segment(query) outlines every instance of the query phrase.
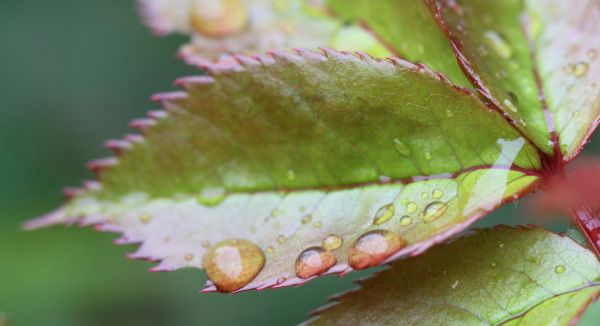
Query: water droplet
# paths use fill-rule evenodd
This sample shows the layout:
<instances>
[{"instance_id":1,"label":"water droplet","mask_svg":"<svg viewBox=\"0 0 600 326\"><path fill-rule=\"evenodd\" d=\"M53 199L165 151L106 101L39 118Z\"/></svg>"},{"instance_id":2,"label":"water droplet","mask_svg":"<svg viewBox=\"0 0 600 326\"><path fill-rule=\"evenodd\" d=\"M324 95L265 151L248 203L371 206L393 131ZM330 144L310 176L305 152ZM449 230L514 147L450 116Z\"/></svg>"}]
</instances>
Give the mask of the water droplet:
<instances>
[{"instance_id":1,"label":"water droplet","mask_svg":"<svg viewBox=\"0 0 600 326\"><path fill-rule=\"evenodd\" d=\"M409 147L398 139L394 139L394 146L397 151L402 155L405 156L409 156L411 153Z\"/></svg>"},{"instance_id":2,"label":"water droplet","mask_svg":"<svg viewBox=\"0 0 600 326\"><path fill-rule=\"evenodd\" d=\"M203 258L203 267L206 272L208 277L215 285L220 292L233 292L243 287L252 281L265 265L265 256L261 249L255 244L247 240L239 239L229 239L218 243L209 250Z\"/></svg>"},{"instance_id":3,"label":"water droplet","mask_svg":"<svg viewBox=\"0 0 600 326\"><path fill-rule=\"evenodd\" d=\"M586 62L578 62L573 65L573 69L572 71L573 75L577 77L581 77L585 75L587 73L589 66L590 65Z\"/></svg>"},{"instance_id":4,"label":"water droplet","mask_svg":"<svg viewBox=\"0 0 600 326\"><path fill-rule=\"evenodd\" d=\"M400 203L405 206L408 204L408 199L404 198L402 199L401 199Z\"/></svg>"},{"instance_id":5,"label":"water droplet","mask_svg":"<svg viewBox=\"0 0 600 326\"><path fill-rule=\"evenodd\" d=\"M380 225L386 222L395 215L395 207L392 203L387 205L383 206L376 212L375 217L373 223L375 225Z\"/></svg>"},{"instance_id":6,"label":"water droplet","mask_svg":"<svg viewBox=\"0 0 600 326\"><path fill-rule=\"evenodd\" d=\"M587 51L587 56L590 60L594 60L597 56L597 51L595 49L591 49Z\"/></svg>"},{"instance_id":7,"label":"water droplet","mask_svg":"<svg viewBox=\"0 0 600 326\"><path fill-rule=\"evenodd\" d=\"M403 226L407 226L411 224L412 222L412 218L410 216L406 215L402 217L401 217L400 221L400 225Z\"/></svg>"},{"instance_id":8,"label":"water droplet","mask_svg":"<svg viewBox=\"0 0 600 326\"><path fill-rule=\"evenodd\" d=\"M297 277L304 279L324 273L337 262L335 257L332 252L319 247L312 247L303 251L298 257L295 263L295 269Z\"/></svg>"},{"instance_id":9,"label":"water droplet","mask_svg":"<svg viewBox=\"0 0 600 326\"><path fill-rule=\"evenodd\" d=\"M270 214L272 217L276 217L280 215L282 213L277 209L273 209Z\"/></svg>"},{"instance_id":10,"label":"water droplet","mask_svg":"<svg viewBox=\"0 0 600 326\"><path fill-rule=\"evenodd\" d=\"M512 101L508 99L505 99L503 102L505 106L513 112L517 112L518 110L518 108L514 105Z\"/></svg>"},{"instance_id":11,"label":"water droplet","mask_svg":"<svg viewBox=\"0 0 600 326\"><path fill-rule=\"evenodd\" d=\"M266 248L266 252L268 253L272 253L276 250L275 249L273 246L269 246Z\"/></svg>"},{"instance_id":12,"label":"water droplet","mask_svg":"<svg viewBox=\"0 0 600 326\"><path fill-rule=\"evenodd\" d=\"M288 180L292 181L295 180L296 176L294 171L292 170L288 170L287 172L287 176Z\"/></svg>"},{"instance_id":13,"label":"water droplet","mask_svg":"<svg viewBox=\"0 0 600 326\"><path fill-rule=\"evenodd\" d=\"M146 224L150 222L152 218L151 217L149 214L144 214L140 216L140 219L139 217L141 223Z\"/></svg>"},{"instance_id":14,"label":"water droplet","mask_svg":"<svg viewBox=\"0 0 600 326\"><path fill-rule=\"evenodd\" d=\"M448 110L446 111L446 115L449 119L450 118L454 116L454 113L452 111Z\"/></svg>"},{"instance_id":15,"label":"water droplet","mask_svg":"<svg viewBox=\"0 0 600 326\"><path fill-rule=\"evenodd\" d=\"M425 155L425 159L427 160L431 160L432 158L432 154L430 152L426 152Z\"/></svg>"},{"instance_id":16,"label":"water droplet","mask_svg":"<svg viewBox=\"0 0 600 326\"><path fill-rule=\"evenodd\" d=\"M443 195L444 194L442 190L440 189L434 189L432 193L432 198L437 199L441 198Z\"/></svg>"},{"instance_id":17,"label":"water droplet","mask_svg":"<svg viewBox=\"0 0 600 326\"><path fill-rule=\"evenodd\" d=\"M188 262L193 260L194 258L194 254L190 253L189 253L185 255L184 258L187 262L188 260Z\"/></svg>"},{"instance_id":18,"label":"water droplet","mask_svg":"<svg viewBox=\"0 0 600 326\"><path fill-rule=\"evenodd\" d=\"M409 202L408 204L407 202L406 209L407 213L411 214L415 212L417 209L417 204L414 202Z\"/></svg>"},{"instance_id":19,"label":"water droplet","mask_svg":"<svg viewBox=\"0 0 600 326\"><path fill-rule=\"evenodd\" d=\"M498 33L494 31L484 31L484 37L487 44L500 58L505 59L509 59L513 56L513 51L511 47L507 41Z\"/></svg>"},{"instance_id":20,"label":"water droplet","mask_svg":"<svg viewBox=\"0 0 600 326\"><path fill-rule=\"evenodd\" d=\"M314 222L313 226L318 229L320 229L322 227L322 223L321 221L318 221Z\"/></svg>"},{"instance_id":21,"label":"water droplet","mask_svg":"<svg viewBox=\"0 0 600 326\"><path fill-rule=\"evenodd\" d=\"M279 235L277 239L277 242L280 244L284 244L286 242L287 238L283 235Z\"/></svg>"},{"instance_id":22,"label":"water droplet","mask_svg":"<svg viewBox=\"0 0 600 326\"><path fill-rule=\"evenodd\" d=\"M208 249L210 246L210 242L207 240L205 240L201 242L202 247L203 247Z\"/></svg>"},{"instance_id":23,"label":"water droplet","mask_svg":"<svg viewBox=\"0 0 600 326\"><path fill-rule=\"evenodd\" d=\"M563 265L557 265L555 268L555 273L559 275L565 273L566 271L566 267Z\"/></svg>"},{"instance_id":24,"label":"water droplet","mask_svg":"<svg viewBox=\"0 0 600 326\"><path fill-rule=\"evenodd\" d=\"M342 246L343 242L343 239L337 235L331 234L332 235L328 235L322 242L322 245L324 249L331 251L336 249Z\"/></svg>"},{"instance_id":25,"label":"water droplet","mask_svg":"<svg viewBox=\"0 0 600 326\"><path fill-rule=\"evenodd\" d=\"M226 197L226 193L225 189L221 188L206 188L201 191L200 196L197 196L197 200L200 204L208 206L214 206L221 203Z\"/></svg>"},{"instance_id":26,"label":"water droplet","mask_svg":"<svg viewBox=\"0 0 600 326\"><path fill-rule=\"evenodd\" d=\"M519 123L524 126L528 125L527 124L523 119L519 119Z\"/></svg>"},{"instance_id":27,"label":"water droplet","mask_svg":"<svg viewBox=\"0 0 600 326\"><path fill-rule=\"evenodd\" d=\"M239 0L222 0L208 6L203 2L193 7L190 22L195 31L203 35L211 37L222 37L240 32L245 28L248 20L248 15L243 1Z\"/></svg>"},{"instance_id":28,"label":"water droplet","mask_svg":"<svg viewBox=\"0 0 600 326\"><path fill-rule=\"evenodd\" d=\"M352 247L348 260L349 265L353 268L359 270L378 265L390 256L401 249L406 246L406 242L398 235L389 231L381 230L375 230L366 233L356 240Z\"/></svg>"},{"instance_id":29,"label":"water droplet","mask_svg":"<svg viewBox=\"0 0 600 326\"><path fill-rule=\"evenodd\" d=\"M307 224L311 222L312 220L312 216L310 215L306 215L301 218L301 223L303 224Z\"/></svg>"},{"instance_id":30,"label":"water droplet","mask_svg":"<svg viewBox=\"0 0 600 326\"><path fill-rule=\"evenodd\" d=\"M299 207L299 212L305 212L306 208L304 206L300 206L302 207Z\"/></svg>"},{"instance_id":31,"label":"water droplet","mask_svg":"<svg viewBox=\"0 0 600 326\"><path fill-rule=\"evenodd\" d=\"M427 205L423 212L423 219L426 223L431 222L437 219L443 215L446 211L448 206L444 203L439 201L435 201Z\"/></svg>"},{"instance_id":32,"label":"water droplet","mask_svg":"<svg viewBox=\"0 0 600 326\"><path fill-rule=\"evenodd\" d=\"M421 198L426 199L429 197L429 193L425 192L422 192L421 197Z\"/></svg>"},{"instance_id":33,"label":"water droplet","mask_svg":"<svg viewBox=\"0 0 600 326\"><path fill-rule=\"evenodd\" d=\"M492 262L491 265L492 267L496 267L497 263L496 265L496 262Z\"/></svg>"}]
</instances>

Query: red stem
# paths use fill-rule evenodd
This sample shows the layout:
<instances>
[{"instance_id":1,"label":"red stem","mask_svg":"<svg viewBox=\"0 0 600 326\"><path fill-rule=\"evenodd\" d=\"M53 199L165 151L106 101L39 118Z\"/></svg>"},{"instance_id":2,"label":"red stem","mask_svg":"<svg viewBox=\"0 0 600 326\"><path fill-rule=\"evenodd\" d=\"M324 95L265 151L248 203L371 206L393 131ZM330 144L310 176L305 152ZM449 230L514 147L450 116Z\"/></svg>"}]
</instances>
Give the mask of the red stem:
<instances>
[{"instance_id":1,"label":"red stem","mask_svg":"<svg viewBox=\"0 0 600 326\"><path fill-rule=\"evenodd\" d=\"M591 248L600 260L600 221L597 217L593 210L589 207L571 208L566 209L570 215L572 220L579 228L586 237Z\"/></svg>"}]
</instances>

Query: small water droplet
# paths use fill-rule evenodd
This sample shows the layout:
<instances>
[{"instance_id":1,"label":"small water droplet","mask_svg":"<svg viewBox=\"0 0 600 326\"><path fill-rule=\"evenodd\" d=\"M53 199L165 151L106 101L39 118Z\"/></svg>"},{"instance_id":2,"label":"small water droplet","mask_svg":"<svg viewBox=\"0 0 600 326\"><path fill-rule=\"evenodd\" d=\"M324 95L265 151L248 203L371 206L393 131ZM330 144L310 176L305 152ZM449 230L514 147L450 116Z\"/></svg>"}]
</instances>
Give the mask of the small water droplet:
<instances>
[{"instance_id":1,"label":"small water droplet","mask_svg":"<svg viewBox=\"0 0 600 326\"><path fill-rule=\"evenodd\" d=\"M287 238L283 235L279 235L277 238L277 242L280 244L284 244L286 242Z\"/></svg>"},{"instance_id":2,"label":"small water droplet","mask_svg":"<svg viewBox=\"0 0 600 326\"><path fill-rule=\"evenodd\" d=\"M528 125L527 124L523 119L519 119L519 123L524 126Z\"/></svg>"},{"instance_id":3,"label":"small water droplet","mask_svg":"<svg viewBox=\"0 0 600 326\"><path fill-rule=\"evenodd\" d=\"M295 269L297 277L304 279L324 273L337 262L335 257L332 252L319 247L312 247L303 251L298 257L295 263Z\"/></svg>"},{"instance_id":4,"label":"small water droplet","mask_svg":"<svg viewBox=\"0 0 600 326\"><path fill-rule=\"evenodd\" d=\"M403 204L405 207L408 203L408 199L406 198L402 198L400 202L402 206Z\"/></svg>"},{"instance_id":5,"label":"small water droplet","mask_svg":"<svg viewBox=\"0 0 600 326\"><path fill-rule=\"evenodd\" d=\"M387 205L383 206L376 212L375 217L373 223L373 225L380 225L386 222L395 215L395 207L392 203Z\"/></svg>"},{"instance_id":6,"label":"small water droplet","mask_svg":"<svg viewBox=\"0 0 600 326\"><path fill-rule=\"evenodd\" d=\"M318 229L320 229L322 227L322 223L321 221L318 221L314 222L313 226Z\"/></svg>"},{"instance_id":7,"label":"small water droplet","mask_svg":"<svg viewBox=\"0 0 600 326\"><path fill-rule=\"evenodd\" d=\"M324 249L331 251L336 249L340 247L343 243L343 239L340 237L336 235L332 234L330 234L322 241L322 245Z\"/></svg>"},{"instance_id":8,"label":"small water droplet","mask_svg":"<svg viewBox=\"0 0 600 326\"><path fill-rule=\"evenodd\" d=\"M306 215L301 218L301 223L303 224L307 224L311 222L312 220L312 215Z\"/></svg>"},{"instance_id":9,"label":"small water droplet","mask_svg":"<svg viewBox=\"0 0 600 326\"><path fill-rule=\"evenodd\" d=\"M498 33L494 31L485 31L484 34L484 38L487 44L500 58L505 59L509 59L513 56L513 51L509 43L505 40L503 36Z\"/></svg>"},{"instance_id":10,"label":"small water droplet","mask_svg":"<svg viewBox=\"0 0 600 326\"><path fill-rule=\"evenodd\" d=\"M299 207L299 212L302 212L300 213L305 212L306 208L304 206L300 206L302 207Z\"/></svg>"},{"instance_id":11,"label":"small water droplet","mask_svg":"<svg viewBox=\"0 0 600 326\"><path fill-rule=\"evenodd\" d=\"M518 108L514 105L512 101L508 99L505 99L503 102L505 106L513 112L517 112L518 110Z\"/></svg>"},{"instance_id":12,"label":"small water droplet","mask_svg":"<svg viewBox=\"0 0 600 326\"><path fill-rule=\"evenodd\" d=\"M402 155L405 156L409 156L411 153L410 148L405 144L398 139L396 139L398 138L394 139L394 146L397 151Z\"/></svg>"},{"instance_id":13,"label":"small water droplet","mask_svg":"<svg viewBox=\"0 0 600 326\"><path fill-rule=\"evenodd\" d=\"M575 63L573 66L572 74L577 77L581 77L585 75L587 73L589 66L590 65L586 62L577 62L579 63Z\"/></svg>"},{"instance_id":14,"label":"small water droplet","mask_svg":"<svg viewBox=\"0 0 600 326\"><path fill-rule=\"evenodd\" d=\"M208 240L204 240L204 242L203 240L201 244L203 246L201 247L208 248L211 246L209 241Z\"/></svg>"},{"instance_id":15,"label":"small water droplet","mask_svg":"<svg viewBox=\"0 0 600 326\"><path fill-rule=\"evenodd\" d=\"M409 202L408 204L407 202L406 209L407 213L411 214L415 212L416 212L417 208L417 204L414 202Z\"/></svg>"},{"instance_id":16,"label":"small water droplet","mask_svg":"<svg viewBox=\"0 0 600 326\"><path fill-rule=\"evenodd\" d=\"M566 267L563 265L557 265L555 268L555 273L559 275L565 273L566 271Z\"/></svg>"},{"instance_id":17,"label":"small water droplet","mask_svg":"<svg viewBox=\"0 0 600 326\"><path fill-rule=\"evenodd\" d=\"M197 196L197 200L200 204L208 206L214 206L220 204L226 197L226 193L225 189L221 188L206 188L201 191L200 196Z\"/></svg>"},{"instance_id":18,"label":"small water droplet","mask_svg":"<svg viewBox=\"0 0 600 326\"><path fill-rule=\"evenodd\" d=\"M425 155L425 159L427 160L431 160L432 158L432 154L430 152L426 152Z\"/></svg>"},{"instance_id":19,"label":"small water droplet","mask_svg":"<svg viewBox=\"0 0 600 326\"><path fill-rule=\"evenodd\" d=\"M402 217L401 217L400 221L400 225L403 226L407 226L411 224L412 222L412 218L410 216L406 215Z\"/></svg>"},{"instance_id":20,"label":"small water droplet","mask_svg":"<svg viewBox=\"0 0 600 326\"><path fill-rule=\"evenodd\" d=\"M288 180L292 181L295 180L296 176L294 171L292 170L288 170L287 172L287 176Z\"/></svg>"},{"instance_id":21,"label":"small water droplet","mask_svg":"<svg viewBox=\"0 0 600 326\"><path fill-rule=\"evenodd\" d=\"M266 252L268 253L272 253L276 250L275 249L273 246L269 246L266 248Z\"/></svg>"},{"instance_id":22,"label":"small water droplet","mask_svg":"<svg viewBox=\"0 0 600 326\"><path fill-rule=\"evenodd\" d=\"M442 190L438 188L439 189L434 189L432 193L432 198L437 199L441 198L443 195L444 194Z\"/></svg>"},{"instance_id":23,"label":"small water droplet","mask_svg":"<svg viewBox=\"0 0 600 326\"><path fill-rule=\"evenodd\" d=\"M348 260L348 262L351 267L358 270L378 265L390 256L401 249L406 246L407 243L398 235L389 231L381 230L375 230L366 233L357 239L353 245Z\"/></svg>"},{"instance_id":24,"label":"small water droplet","mask_svg":"<svg viewBox=\"0 0 600 326\"><path fill-rule=\"evenodd\" d=\"M421 197L421 198L426 199L429 197L429 193L425 192L422 192Z\"/></svg>"},{"instance_id":25,"label":"small water droplet","mask_svg":"<svg viewBox=\"0 0 600 326\"><path fill-rule=\"evenodd\" d=\"M587 51L587 56L590 60L594 60L597 56L597 51L595 49L591 49Z\"/></svg>"},{"instance_id":26,"label":"small water droplet","mask_svg":"<svg viewBox=\"0 0 600 326\"><path fill-rule=\"evenodd\" d=\"M185 255L184 258L187 262L188 260L188 262L193 260L194 258L194 254L190 253L189 253Z\"/></svg>"},{"instance_id":27,"label":"small water droplet","mask_svg":"<svg viewBox=\"0 0 600 326\"><path fill-rule=\"evenodd\" d=\"M247 240L239 239L230 239L219 242L209 250L203 258L203 267L208 277L215 285L220 292L233 292L243 287L252 281L264 266L265 258L263 251L255 244Z\"/></svg>"},{"instance_id":28,"label":"small water droplet","mask_svg":"<svg viewBox=\"0 0 600 326\"><path fill-rule=\"evenodd\" d=\"M149 214L142 214L139 219L141 223L146 224L150 222L152 218L151 217Z\"/></svg>"},{"instance_id":29,"label":"small water droplet","mask_svg":"<svg viewBox=\"0 0 600 326\"><path fill-rule=\"evenodd\" d=\"M280 215L282 213L277 209L273 209L270 214L272 217L276 217Z\"/></svg>"},{"instance_id":30,"label":"small water droplet","mask_svg":"<svg viewBox=\"0 0 600 326\"><path fill-rule=\"evenodd\" d=\"M496 265L496 262L492 262L491 265L492 267L496 267L497 263Z\"/></svg>"},{"instance_id":31,"label":"small water droplet","mask_svg":"<svg viewBox=\"0 0 600 326\"><path fill-rule=\"evenodd\" d=\"M446 115L449 119L450 118L454 116L454 113L452 111L448 110L446 111Z\"/></svg>"},{"instance_id":32,"label":"small water droplet","mask_svg":"<svg viewBox=\"0 0 600 326\"><path fill-rule=\"evenodd\" d=\"M431 222L437 219L443 215L446 211L448 206L444 203L439 201L434 201L426 206L423 212L423 220L427 223Z\"/></svg>"}]
</instances>

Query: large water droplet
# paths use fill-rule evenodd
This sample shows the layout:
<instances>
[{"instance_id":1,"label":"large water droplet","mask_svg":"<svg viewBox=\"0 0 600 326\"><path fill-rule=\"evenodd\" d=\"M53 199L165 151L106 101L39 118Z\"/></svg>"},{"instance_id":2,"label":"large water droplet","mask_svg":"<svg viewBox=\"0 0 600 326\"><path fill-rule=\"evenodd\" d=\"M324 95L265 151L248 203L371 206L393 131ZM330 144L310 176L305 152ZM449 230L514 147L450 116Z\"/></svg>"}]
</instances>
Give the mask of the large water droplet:
<instances>
[{"instance_id":1,"label":"large water droplet","mask_svg":"<svg viewBox=\"0 0 600 326\"><path fill-rule=\"evenodd\" d=\"M208 206L214 206L221 203L226 197L226 193L225 189L221 188L206 188L201 191L200 196L197 196L197 200L200 204Z\"/></svg>"},{"instance_id":2,"label":"large water droplet","mask_svg":"<svg viewBox=\"0 0 600 326\"><path fill-rule=\"evenodd\" d=\"M583 76L587 73L589 66L590 65L586 62L577 62L579 63L575 63L573 66L572 72L574 76L578 77L582 77Z\"/></svg>"},{"instance_id":3,"label":"large water droplet","mask_svg":"<svg viewBox=\"0 0 600 326\"><path fill-rule=\"evenodd\" d=\"M409 156L411 153L409 147L398 139L394 139L394 146L397 151L402 155L405 156Z\"/></svg>"},{"instance_id":4,"label":"large water droplet","mask_svg":"<svg viewBox=\"0 0 600 326\"><path fill-rule=\"evenodd\" d=\"M440 189L434 189L432 193L432 197L435 199L440 199L443 195L443 191Z\"/></svg>"},{"instance_id":5,"label":"large water droplet","mask_svg":"<svg viewBox=\"0 0 600 326\"><path fill-rule=\"evenodd\" d=\"M444 203L439 201L434 201L426 206L423 212L423 219L426 223L431 222L437 219L443 215L446 211L448 206Z\"/></svg>"},{"instance_id":6,"label":"large water droplet","mask_svg":"<svg viewBox=\"0 0 600 326\"><path fill-rule=\"evenodd\" d=\"M247 240L239 239L230 239L219 242L208 251L203 258L203 267L206 272L208 277L215 285L220 292L233 292L243 287L252 281L262 269L265 263L265 257L263 251L255 244Z\"/></svg>"},{"instance_id":7,"label":"large water droplet","mask_svg":"<svg viewBox=\"0 0 600 326\"><path fill-rule=\"evenodd\" d=\"M343 239L337 235L331 234L324 239L323 238L322 244L323 248L327 250L334 250L340 247L343 243Z\"/></svg>"},{"instance_id":8,"label":"large water droplet","mask_svg":"<svg viewBox=\"0 0 600 326\"><path fill-rule=\"evenodd\" d=\"M303 251L298 257L295 263L295 270L297 276L304 279L324 273L337 262L335 257L332 252L319 247L312 247Z\"/></svg>"},{"instance_id":9,"label":"large water droplet","mask_svg":"<svg viewBox=\"0 0 600 326\"><path fill-rule=\"evenodd\" d=\"M566 267L563 265L557 265L555 268L555 273L559 275L565 273L566 271Z\"/></svg>"},{"instance_id":10,"label":"large water droplet","mask_svg":"<svg viewBox=\"0 0 600 326\"><path fill-rule=\"evenodd\" d=\"M513 56L513 51L511 47L507 41L498 33L494 31L485 31L484 34L484 38L487 44L500 58L505 59L509 59Z\"/></svg>"},{"instance_id":11,"label":"large water droplet","mask_svg":"<svg viewBox=\"0 0 600 326\"><path fill-rule=\"evenodd\" d=\"M198 4L192 8L192 12L190 22L195 31L201 34L211 37L222 37L242 31L247 25L248 17L245 5L242 0L220 0L222 1L207 2L203 1L202 4Z\"/></svg>"},{"instance_id":12,"label":"large water droplet","mask_svg":"<svg viewBox=\"0 0 600 326\"><path fill-rule=\"evenodd\" d=\"M352 247L348 260L349 265L353 268L359 270L378 265L390 256L401 249L406 246L406 242L398 235L389 231L381 230L376 230L366 233L356 240Z\"/></svg>"},{"instance_id":13,"label":"large water droplet","mask_svg":"<svg viewBox=\"0 0 600 326\"><path fill-rule=\"evenodd\" d=\"M379 209L375 215L375 217L373 223L375 225L380 225L386 222L391 218L393 217L395 212L395 208L393 204L390 204L383 206Z\"/></svg>"}]
</instances>

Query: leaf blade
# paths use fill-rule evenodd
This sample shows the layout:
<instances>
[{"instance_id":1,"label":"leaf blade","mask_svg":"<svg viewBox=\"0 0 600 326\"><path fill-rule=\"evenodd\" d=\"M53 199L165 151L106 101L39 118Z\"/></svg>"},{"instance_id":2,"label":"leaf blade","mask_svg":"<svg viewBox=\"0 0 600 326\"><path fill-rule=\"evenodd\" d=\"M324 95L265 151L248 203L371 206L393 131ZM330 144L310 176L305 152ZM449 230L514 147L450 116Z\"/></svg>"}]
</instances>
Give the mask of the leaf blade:
<instances>
[{"instance_id":1,"label":"leaf blade","mask_svg":"<svg viewBox=\"0 0 600 326\"><path fill-rule=\"evenodd\" d=\"M437 324L449 321L464 324L500 324L507 323L541 324L545 321L554 321L561 325L567 325L579 316L582 309L600 293L600 265L592 253L565 237L552 234L542 229L528 229L499 228L478 231L444 246L440 246L419 257L394 263L391 268L361 283L361 288L334 298L337 303L324 308L316 313L317 317L307 323L315 325L333 323L340 325L357 323L366 324L389 324L416 323ZM564 304L570 299L576 299L571 305L556 309L557 305Z\"/></svg>"}]
</instances>

